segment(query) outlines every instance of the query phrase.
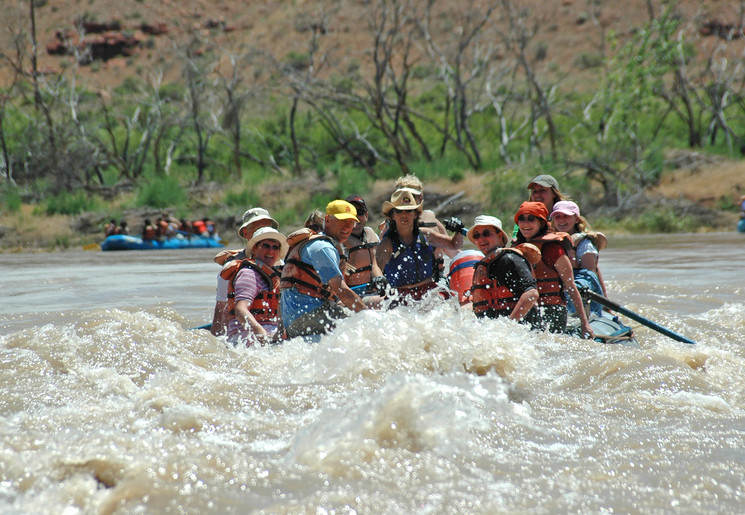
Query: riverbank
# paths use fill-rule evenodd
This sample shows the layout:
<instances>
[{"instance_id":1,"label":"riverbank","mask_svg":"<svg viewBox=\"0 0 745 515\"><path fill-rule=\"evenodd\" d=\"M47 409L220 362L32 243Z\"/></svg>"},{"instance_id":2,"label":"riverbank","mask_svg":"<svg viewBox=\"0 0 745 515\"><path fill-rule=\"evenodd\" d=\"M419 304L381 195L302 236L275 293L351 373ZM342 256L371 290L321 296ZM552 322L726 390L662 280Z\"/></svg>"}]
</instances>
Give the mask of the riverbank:
<instances>
[{"instance_id":1,"label":"riverbank","mask_svg":"<svg viewBox=\"0 0 745 515\"><path fill-rule=\"evenodd\" d=\"M621 206L610 208L603 206L582 210L596 228L610 235L651 232L693 232L734 231L738 220L738 199L745 191L745 162L727 160L714 156L685 153L678 158L675 169L663 175L658 185L639 196L629 199ZM76 215L44 215L38 205L22 204L17 211L9 212L4 205L0 217L0 252L35 252L65 250L103 241L103 227L112 217L111 213L89 212ZM435 210L440 218L458 216L469 224L477 214L491 211L489 198L484 186L485 176L469 173L459 182L435 181L425 184L425 201L428 208ZM265 205L274 213L278 206L286 207L280 224L288 231L300 227L312 206L313 195L328 193L311 187L298 187L297 181L264 185L258 188ZM222 199L219 189L229 186L213 184L208 187L210 197L199 202L203 217L207 215L216 221L222 237L228 241L238 239L234 229L238 227L243 209L231 207L209 199ZM380 206L390 193L391 181L378 181L363 193L373 216L370 223L375 224L381 219L375 206ZM156 219L162 210L150 208L123 210L121 217L127 221L133 234L138 233L144 218ZM505 219L505 226L512 225Z\"/></svg>"}]
</instances>

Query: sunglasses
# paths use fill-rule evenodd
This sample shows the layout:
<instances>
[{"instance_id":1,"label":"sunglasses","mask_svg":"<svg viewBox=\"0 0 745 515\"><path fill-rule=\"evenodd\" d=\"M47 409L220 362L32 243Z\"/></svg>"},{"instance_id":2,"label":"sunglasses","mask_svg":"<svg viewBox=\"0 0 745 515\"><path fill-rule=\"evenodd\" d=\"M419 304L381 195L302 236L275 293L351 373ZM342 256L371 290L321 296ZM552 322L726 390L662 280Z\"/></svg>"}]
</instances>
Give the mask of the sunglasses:
<instances>
[{"instance_id":1,"label":"sunglasses","mask_svg":"<svg viewBox=\"0 0 745 515\"><path fill-rule=\"evenodd\" d=\"M261 247L264 248L262 249L279 251L281 247L281 245L277 244L271 244L266 242L262 242Z\"/></svg>"},{"instance_id":2,"label":"sunglasses","mask_svg":"<svg viewBox=\"0 0 745 515\"><path fill-rule=\"evenodd\" d=\"M482 237L489 238L492 234L496 234L496 232L494 232L488 229L487 229L480 233L478 232L473 232L473 238L475 239L479 239Z\"/></svg>"},{"instance_id":3,"label":"sunglasses","mask_svg":"<svg viewBox=\"0 0 745 515\"><path fill-rule=\"evenodd\" d=\"M537 217L533 215L529 215L525 216L526 215L522 215L518 216L518 221L521 222L525 222L525 221L529 222L533 222L537 220Z\"/></svg>"}]
</instances>

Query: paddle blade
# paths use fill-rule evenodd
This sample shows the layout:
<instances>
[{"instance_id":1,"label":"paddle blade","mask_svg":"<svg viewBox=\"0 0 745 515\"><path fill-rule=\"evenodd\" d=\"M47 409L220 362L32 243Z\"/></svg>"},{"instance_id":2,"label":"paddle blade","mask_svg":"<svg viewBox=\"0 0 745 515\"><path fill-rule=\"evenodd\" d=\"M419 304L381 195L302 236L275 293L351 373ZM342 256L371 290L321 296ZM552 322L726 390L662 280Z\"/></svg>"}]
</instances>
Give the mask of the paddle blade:
<instances>
[{"instance_id":1,"label":"paddle blade","mask_svg":"<svg viewBox=\"0 0 745 515\"><path fill-rule=\"evenodd\" d=\"M87 244L83 246L83 250L101 250L100 244L96 243L90 243L92 244Z\"/></svg>"}]
</instances>

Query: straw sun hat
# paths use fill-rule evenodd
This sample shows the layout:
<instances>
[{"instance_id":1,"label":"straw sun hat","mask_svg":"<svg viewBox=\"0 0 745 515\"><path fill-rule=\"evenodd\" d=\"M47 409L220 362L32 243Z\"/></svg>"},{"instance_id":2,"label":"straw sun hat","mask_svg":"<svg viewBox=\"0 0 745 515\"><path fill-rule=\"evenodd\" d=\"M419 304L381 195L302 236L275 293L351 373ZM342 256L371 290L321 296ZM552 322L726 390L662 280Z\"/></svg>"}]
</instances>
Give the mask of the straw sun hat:
<instances>
[{"instance_id":1,"label":"straw sun hat","mask_svg":"<svg viewBox=\"0 0 745 515\"><path fill-rule=\"evenodd\" d=\"M390 218L391 213L395 208L402 211L407 210L416 210L421 213L422 209L422 203L417 203L414 194L415 190L408 188L402 188L393 193L390 201L384 201L382 210L383 215Z\"/></svg>"}]
</instances>

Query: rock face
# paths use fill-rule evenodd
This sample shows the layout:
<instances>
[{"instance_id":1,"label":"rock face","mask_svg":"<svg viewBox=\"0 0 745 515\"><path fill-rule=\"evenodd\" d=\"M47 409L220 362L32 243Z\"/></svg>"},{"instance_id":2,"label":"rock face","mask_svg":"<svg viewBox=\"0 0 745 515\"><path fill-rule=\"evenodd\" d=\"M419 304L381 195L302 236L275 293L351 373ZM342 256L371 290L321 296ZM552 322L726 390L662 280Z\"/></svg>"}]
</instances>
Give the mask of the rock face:
<instances>
[{"instance_id":1,"label":"rock face","mask_svg":"<svg viewBox=\"0 0 745 515\"><path fill-rule=\"evenodd\" d=\"M704 36L714 36L727 41L740 38L745 36L743 26L733 23L727 23L715 18L704 23L699 30L700 34Z\"/></svg>"},{"instance_id":2,"label":"rock face","mask_svg":"<svg viewBox=\"0 0 745 515\"><path fill-rule=\"evenodd\" d=\"M169 29L166 23L158 22L144 22L138 26L124 29L119 21L101 22L82 19L76 19L75 24L78 30L70 29L62 29L56 31L54 40L47 45L47 53L51 55L75 55L81 64L88 64L95 60L101 60L105 61L117 57L127 57L133 55L146 40L148 35L155 36L167 33Z\"/></svg>"}]
</instances>

